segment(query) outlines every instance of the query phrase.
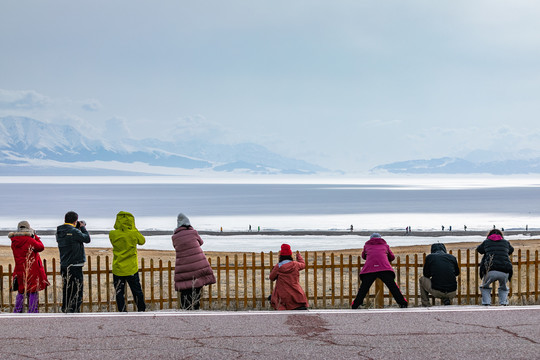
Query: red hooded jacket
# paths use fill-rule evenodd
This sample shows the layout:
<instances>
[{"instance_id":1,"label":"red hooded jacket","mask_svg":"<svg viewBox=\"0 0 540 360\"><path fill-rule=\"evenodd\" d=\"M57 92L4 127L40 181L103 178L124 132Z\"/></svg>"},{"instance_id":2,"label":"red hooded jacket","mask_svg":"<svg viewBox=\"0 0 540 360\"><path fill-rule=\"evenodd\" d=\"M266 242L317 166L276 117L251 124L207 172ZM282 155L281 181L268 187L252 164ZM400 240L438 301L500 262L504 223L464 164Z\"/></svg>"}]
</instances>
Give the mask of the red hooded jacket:
<instances>
[{"instance_id":1,"label":"red hooded jacket","mask_svg":"<svg viewBox=\"0 0 540 360\"><path fill-rule=\"evenodd\" d=\"M30 293L39 291L45 289L49 284L39 253L45 249L39 237L31 232L12 232L7 235L12 241L11 246L15 261L15 265L13 277L17 277L18 289L19 293Z\"/></svg>"},{"instance_id":2,"label":"red hooded jacket","mask_svg":"<svg viewBox=\"0 0 540 360\"><path fill-rule=\"evenodd\" d=\"M271 299L271 304L274 309L279 310L293 310L302 307L308 307L308 302L305 294L299 282L299 271L305 269L305 262L301 255L297 252L296 259L298 261L290 261L279 266L279 263L275 265L270 274L270 280L272 281L276 280L276 284Z\"/></svg>"}]
</instances>

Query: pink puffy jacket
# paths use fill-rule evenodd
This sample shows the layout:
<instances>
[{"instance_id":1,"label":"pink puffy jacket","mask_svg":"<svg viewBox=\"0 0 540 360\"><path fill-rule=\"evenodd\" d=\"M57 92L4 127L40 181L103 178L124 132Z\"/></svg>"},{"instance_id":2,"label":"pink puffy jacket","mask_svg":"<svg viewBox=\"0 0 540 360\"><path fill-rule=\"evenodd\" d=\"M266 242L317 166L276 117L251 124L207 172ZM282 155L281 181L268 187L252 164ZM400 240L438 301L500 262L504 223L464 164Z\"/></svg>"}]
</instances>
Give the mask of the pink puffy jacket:
<instances>
[{"instance_id":1,"label":"pink puffy jacket","mask_svg":"<svg viewBox=\"0 0 540 360\"><path fill-rule=\"evenodd\" d=\"M211 267L201 247L203 241L195 229L182 226L176 229L172 237L172 241L176 252L175 275L174 274L175 288L178 291L202 287L202 286L217 283Z\"/></svg>"},{"instance_id":2,"label":"pink puffy jacket","mask_svg":"<svg viewBox=\"0 0 540 360\"><path fill-rule=\"evenodd\" d=\"M370 273L384 271L394 271L390 263L395 257L385 240L381 238L373 238L366 242L364 246L362 254L362 258L366 260L360 272L360 274Z\"/></svg>"}]
</instances>

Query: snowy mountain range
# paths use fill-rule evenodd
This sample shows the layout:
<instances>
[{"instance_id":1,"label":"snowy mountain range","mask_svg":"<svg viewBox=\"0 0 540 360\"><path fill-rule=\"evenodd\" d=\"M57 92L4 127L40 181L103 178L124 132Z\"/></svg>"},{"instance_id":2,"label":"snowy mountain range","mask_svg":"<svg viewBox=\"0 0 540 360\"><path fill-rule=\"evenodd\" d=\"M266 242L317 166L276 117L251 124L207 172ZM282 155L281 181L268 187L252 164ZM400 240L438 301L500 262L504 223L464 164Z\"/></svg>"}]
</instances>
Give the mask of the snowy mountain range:
<instances>
[{"instance_id":1,"label":"snowy mountain range","mask_svg":"<svg viewBox=\"0 0 540 360\"><path fill-rule=\"evenodd\" d=\"M520 159L509 159L494 161L473 161L460 158L455 158L445 157L436 159L403 161L377 166L370 171L376 173L387 172L397 174L467 174L482 173L498 175L527 174L535 174L540 173L540 157Z\"/></svg>"},{"instance_id":2,"label":"snowy mountain range","mask_svg":"<svg viewBox=\"0 0 540 360\"><path fill-rule=\"evenodd\" d=\"M114 142L89 138L71 126L46 123L29 117L7 116L0 118L0 175L23 175L28 174L47 175L113 175L129 173L150 174L182 174L200 171L253 173L260 174L311 174L328 170L301 160L283 157L270 151L262 146L250 143L233 145L217 144L206 141L194 140L171 142L154 139L122 139Z\"/></svg>"}]
</instances>

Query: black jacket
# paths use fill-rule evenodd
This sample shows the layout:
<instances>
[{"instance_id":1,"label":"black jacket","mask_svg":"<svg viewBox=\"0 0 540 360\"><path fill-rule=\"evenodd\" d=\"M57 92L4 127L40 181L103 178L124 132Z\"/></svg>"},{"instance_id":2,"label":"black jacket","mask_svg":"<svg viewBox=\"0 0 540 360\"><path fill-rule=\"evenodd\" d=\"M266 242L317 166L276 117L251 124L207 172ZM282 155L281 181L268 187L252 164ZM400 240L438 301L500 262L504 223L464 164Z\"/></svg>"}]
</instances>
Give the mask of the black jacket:
<instances>
[{"instance_id":1,"label":"black jacket","mask_svg":"<svg viewBox=\"0 0 540 360\"><path fill-rule=\"evenodd\" d=\"M513 272L513 267L509 256L513 253L514 249L508 241L501 237L492 235L485 240L482 244L477 247L477 251L483 255L480 265L480 277L483 278L486 273L492 270L508 273L511 279Z\"/></svg>"},{"instance_id":2,"label":"black jacket","mask_svg":"<svg viewBox=\"0 0 540 360\"><path fill-rule=\"evenodd\" d=\"M57 227L56 238L60 254L60 259L61 267L67 267L74 264L81 264L85 262L86 258L84 248L84 243L90 243L90 236L84 226L79 229L69 224L64 224Z\"/></svg>"},{"instance_id":3,"label":"black jacket","mask_svg":"<svg viewBox=\"0 0 540 360\"><path fill-rule=\"evenodd\" d=\"M459 276L460 270L456 258L452 255L447 253L444 244L436 243L431 245L431 254L427 255L423 271L423 275L426 277L431 278L431 285L433 289L445 292L449 292L456 291L457 285L456 276Z\"/></svg>"}]
</instances>

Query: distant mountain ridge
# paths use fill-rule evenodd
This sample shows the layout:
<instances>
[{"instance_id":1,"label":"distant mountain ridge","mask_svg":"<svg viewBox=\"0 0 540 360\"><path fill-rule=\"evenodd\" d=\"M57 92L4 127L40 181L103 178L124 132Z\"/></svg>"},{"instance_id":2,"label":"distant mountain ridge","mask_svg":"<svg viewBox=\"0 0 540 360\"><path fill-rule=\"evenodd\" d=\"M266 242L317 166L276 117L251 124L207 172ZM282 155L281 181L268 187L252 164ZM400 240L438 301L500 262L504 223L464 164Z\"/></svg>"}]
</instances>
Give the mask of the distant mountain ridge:
<instances>
[{"instance_id":1,"label":"distant mountain ridge","mask_svg":"<svg viewBox=\"0 0 540 360\"><path fill-rule=\"evenodd\" d=\"M286 173L309 174L327 170L321 167L299 160L284 157L274 153L259 145L249 143L236 145L214 144L210 142L193 140L173 142L151 139L136 140L132 139L120 140L112 144L104 140L90 139L71 126L51 124L27 117L8 116L0 118L0 172L8 176L11 172L20 173L27 166L37 167L49 174L54 167L65 167L71 163L81 171L85 163L94 163L94 167L100 164L114 162L126 164L140 163L155 167L190 170L235 171L266 174L273 173ZM137 166L132 166L130 172L137 172ZM122 172L121 169L113 169L115 173ZM107 169L101 169L99 173L106 173Z\"/></svg>"},{"instance_id":2,"label":"distant mountain ridge","mask_svg":"<svg viewBox=\"0 0 540 360\"><path fill-rule=\"evenodd\" d=\"M540 158L524 159L510 159L498 161L476 162L470 161L460 158L443 157L434 159L422 160L415 160L396 162L375 167L370 171L375 173L386 172L397 174L465 174L484 173L498 175L529 174L533 174L540 173Z\"/></svg>"}]
</instances>

